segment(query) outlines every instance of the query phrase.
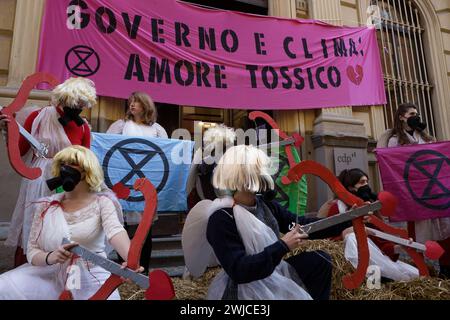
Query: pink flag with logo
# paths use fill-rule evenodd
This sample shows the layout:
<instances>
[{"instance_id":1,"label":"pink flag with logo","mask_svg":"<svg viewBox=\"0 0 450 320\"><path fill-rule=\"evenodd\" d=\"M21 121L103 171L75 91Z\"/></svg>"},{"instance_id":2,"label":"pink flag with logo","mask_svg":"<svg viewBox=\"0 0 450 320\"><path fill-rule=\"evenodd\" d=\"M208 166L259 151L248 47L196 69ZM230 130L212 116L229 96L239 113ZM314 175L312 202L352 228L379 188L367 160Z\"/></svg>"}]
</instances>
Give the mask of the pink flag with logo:
<instances>
[{"instance_id":1,"label":"pink flag with logo","mask_svg":"<svg viewBox=\"0 0 450 320\"><path fill-rule=\"evenodd\" d=\"M391 220L394 221L415 221L435 218L450 217L450 142L443 142L439 143L425 144L392 148L384 148L376 149L376 154L379 164L384 190L391 192L398 198L399 202L396 214Z\"/></svg>"},{"instance_id":2,"label":"pink flag with logo","mask_svg":"<svg viewBox=\"0 0 450 320\"><path fill-rule=\"evenodd\" d=\"M184 105L252 109L296 109L385 104L386 100L376 30L368 27L340 27L313 20L288 19L254 15L222 10L212 10L173 0L47 0L42 24L37 71L53 73L62 81L72 76L88 77L96 83L99 95L122 98L126 98L134 91L145 91L158 102Z\"/></svg>"}]
</instances>

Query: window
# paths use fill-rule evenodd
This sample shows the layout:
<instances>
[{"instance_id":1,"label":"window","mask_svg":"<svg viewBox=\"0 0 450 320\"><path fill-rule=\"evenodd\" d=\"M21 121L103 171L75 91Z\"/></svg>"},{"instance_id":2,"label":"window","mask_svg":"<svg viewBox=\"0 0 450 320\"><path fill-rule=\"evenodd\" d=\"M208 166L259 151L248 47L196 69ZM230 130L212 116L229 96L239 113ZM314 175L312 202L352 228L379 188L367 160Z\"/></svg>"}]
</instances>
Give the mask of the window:
<instances>
[{"instance_id":1,"label":"window","mask_svg":"<svg viewBox=\"0 0 450 320\"><path fill-rule=\"evenodd\" d=\"M378 6L381 20L378 29L378 38L382 61L387 98L387 104L384 110L385 121L388 127L393 128L394 115L398 105L405 102L413 102L417 104L421 115L428 125L428 129L431 135L436 133L433 114L431 96L433 88L429 81L425 58L425 52L423 44L423 36L424 30L422 26L420 12L411 1L403 0L372 0L371 5Z\"/></svg>"}]
</instances>

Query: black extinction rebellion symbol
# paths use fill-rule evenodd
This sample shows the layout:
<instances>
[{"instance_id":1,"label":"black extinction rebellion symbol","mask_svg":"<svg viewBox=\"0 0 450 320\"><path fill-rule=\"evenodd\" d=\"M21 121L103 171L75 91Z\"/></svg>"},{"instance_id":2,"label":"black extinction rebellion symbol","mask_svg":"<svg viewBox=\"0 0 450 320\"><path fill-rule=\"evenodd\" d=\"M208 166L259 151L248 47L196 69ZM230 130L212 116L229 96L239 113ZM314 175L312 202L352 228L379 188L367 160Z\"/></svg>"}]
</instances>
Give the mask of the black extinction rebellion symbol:
<instances>
[{"instance_id":1,"label":"black extinction rebellion symbol","mask_svg":"<svg viewBox=\"0 0 450 320\"><path fill-rule=\"evenodd\" d=\"M422 150L412 155L406 163L404 171L404 180L411 195L416 202L427 208L435 210L445 210L450 208L450 159L446 156L436 151L428 150Z\"/></svg>"},{"instance_id":2,"label":"black extinction rebellion symbol","mask_svg":"<svg viewBox=\"0 0 450 320\"><path fill-rule=\"evenodd\" d=\"M66 54L65 59L65 63L68 70L73 74L79 76L86 77L95 74L98 70L100 66L100 59L97 53L91 48L87 46L79 45L71 48Z\"/></svg>"},{"instance_id":3,"label":"black extinction rebellion symbol","mask_svg":"<svg viewBox=\"0 0 450 320\"><path fill-rule=\"evenodd\" d=\"M131 179L137 175L140 179L146 177L142 169L156 156L160 157L161 161L157 162L162 166L156 170L162 173L160 182L156 187L157 192L161 191L164 187L168 179L169 173L169 163L167 158L163 151L155 144L147 140L136 138L130 138L122 141L112 146L105 156L102 164L105 175L105 183L110 189L115 184L120 182L127 187L132 188ZM110 160L116 152L119 152L122 157L129 165L130 171L118 181L112 182L109 174ZM126 201L135 202L145 201L143 196L130 196ZM131 156L132 154L143 156L137 163ZM137 148L136 144L142 145ZM126 147L129 145L133 145L133 147ZM117 157L114 158L117 162Z\"/></svg>"}]
</instances>

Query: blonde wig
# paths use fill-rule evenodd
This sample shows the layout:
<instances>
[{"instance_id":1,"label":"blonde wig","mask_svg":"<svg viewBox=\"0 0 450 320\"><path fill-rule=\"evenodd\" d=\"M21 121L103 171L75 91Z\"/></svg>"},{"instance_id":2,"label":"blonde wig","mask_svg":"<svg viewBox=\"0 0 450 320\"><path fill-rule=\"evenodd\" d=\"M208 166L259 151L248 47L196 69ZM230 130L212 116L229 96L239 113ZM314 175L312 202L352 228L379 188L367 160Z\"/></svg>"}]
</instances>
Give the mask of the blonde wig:
<instances>
[{"instance_id":1,"label":"blonde wig","mask_svg":"<svg viewBox=\"0 0 450 320\"><path fill-rule=\"evenodd\" d=\"M95 154L90 150L82 146L74 145L65 148L56 154L53 159L52 168L52 174L56 177L60 175L60 167L63 165L71 165L78 166L86 175L85 179L89 186L91 191L96 192L101 192L101 186L104 180L103 172L99 162Z\"/></svg>"},{"instance_id":2,"label":"blonde wig","mask_svg":"<svg viewBox=\"0 0 450 320\"><path fill-rule=\"evenodd\" d=\"M79 77L77 78L70 78L53 89L51 99L53 105L57 106L75 108L90 108L96 105L96 91L94 82L86 78Z\"/></svg>"},{"instance_id":3,"label":"blonde wig","mask_svg":"<svg viewBox=\"0 0 450 320\"><path fill-rule=\"evenodd\" d=\"M212 127L205 131L204 136L203 134L204 154L207 155L212 154L213 150L215 155L218 161L225 151L227 147L233 146L236 139L236 134L233 128L229 128L223 124L221 124L215 127Z\"/></svg>"},{"instance_id":4,"label":"blonde wig","mask_svg":"<svg viewBox=\"0 0 450 320\"><path fill-rule=\"evenodd\" d=\"M241 145L229 148L219 161L215 170L213 178L213 186L220 190L240 191L255 192L253 193L274 189L274 182L269 173L272 163L270 158L261 150L253 146Z\"/></svg>"},{"instance_id":5,"label":"blonde wig","mask_svg":"<svg viewBox=\"0 0 450 320\"><path fill-rule=\"evenodd\" d=\"M128 100L128 106L130 106L133 101L138 102L142 105L143 111L143 120L144 124L151 125L157 122L157 111L155 105L153 101L147 93L137 91L132 93ZM128 110L125 119L135 121L134 117L130 110Z\"/></svg>"},{"instance_id":6,"label":"blonde wig","mask_svg":"<svg viewBox=\"0 0 450 320\"><path fill-rule=\"evenodd\" d=\"M225 124L220 124L220 125L210 128L204 132L203 141L205 147L209 145L214 144L221 143L225 145L229 145L233 144L236 139L236 134L233 128L230 128L224 125Z\"/></svg>"}]
</instances>

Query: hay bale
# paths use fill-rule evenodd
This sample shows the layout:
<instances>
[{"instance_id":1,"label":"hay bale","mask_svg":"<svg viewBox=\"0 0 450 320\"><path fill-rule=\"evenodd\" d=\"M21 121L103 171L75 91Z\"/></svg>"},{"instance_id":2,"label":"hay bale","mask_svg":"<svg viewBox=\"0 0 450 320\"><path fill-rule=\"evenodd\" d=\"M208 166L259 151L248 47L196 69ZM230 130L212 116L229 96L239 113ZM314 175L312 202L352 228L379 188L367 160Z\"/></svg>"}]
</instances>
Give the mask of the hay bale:
<instances>
[{"instance_id":1,"label":"hay bale","mask_svg":"<svg viewBox=\"0 0 450 320\"><path fill-rule=\"evenodd\" d=\"M407 300L450 300L450 280L444 280L437 278L433 278L429 277L427 278L423 278L415 279L411 281L407 282L394 282L387 284L387 290L388 290L398 295Z\"/></svg>"},{"instance_id":2,"label":"hay bale","mask_svg":"<svg viewBox=\"0 0 450 320\"><path fill-rule=\"evenodd\" d=\"M288 257L307 251L323 250L332 256L333 271L331 297L332 300L446 300L450 299L450 280L444 280L437 278L428 277L428 278L423 277L406 282L397 282L381 283L381 289L368 289L364 282L359 289L352 290L348 290L343 286L342 277L354 271L353 266L345 259L344 252L344 246L343 241L317 240L312 241L305 241L302 245L287 256Z\"/></svg>"},{"instance_id":3,"label":"hay bale","mask_svg":"<svg viewBox=\"0 0 450 320\"><path fill-rule=\"evenodd\" d=\"M184 280L177 277L173 277L172 280L174 287L176 295L175 300L205 300L209 286L212 281L217 274L223 269L219 268L209 268L203 276L197 279L191 280ZM125 283L119 287L119 292L122 300L144 300L144 291L134 284Z\"/></svg>"},{"instance_id":4,"label":"hay bale","mask_svg":"<svg viewBox=\"0 0 450 320\"><path fill-rule=\"evenodd\" d=\"M332 257L333 271L332 278L332 282L331 299L336 300L343 299L346 294L346 290L343 286L342 281L342 277L347 274L352 272L354 269L352 265L345 259L344 252L344 247L343 242L339 241L321 240L313 240L309 241L304 241L299 248L288 254L285 259L303 252L314 251L321 250L328 253Z\"/></svg>"},{"instance_id":5,"label":"hay bale","mask_svg":"<svg viewBox=\"0 0 450 320\"><path fill-rule=\"evenodd\" d=\"M437 278L420 278L407 282L397 282L381 283L381 289L368 289L363 282L360 288L353 290L348 290L343 286L342 277L354 271L353 266L344 258L344 246L342 241L318 240L305 241L299 248L288 254L285 258L307 251L312 251L321 250L330 254L332 258L333 269L331 299L334 300L450 300L450 280L444 280ZM176 294L176 299L181 300L205 300L209 286L215 276L220 272L221 268L211 268L201 278L194 280L185 280L178 278L172 278ZM135 285L129 284L124 284L119 289L122 299L142 300L145 292Z\"/></svg>"},{"instance_id":6,"label":"hay bale","mask_svg":"<svg viewBox=\"0 0 450 320\"><path fill-rule=\"evenodd\" d=\"M120 296L122 300L144 300L144 293L145 291L140 288L140 287L133 283L124 283L118 288Z\"/></svg>"},{"instance_id":7,"label":"hay bale","mask_svg":"<svg viewBox=\"0 0 450 320\"><path fill-rule=\"evenodd\" d=\"M203 276L197 279L189 280L185 280L178 278L172 278L176 294L176 299L181 300L205 300L207 295L208 289L215 276L223 269L219 268L209 268Z\"/></svg>"}]
</instances>

